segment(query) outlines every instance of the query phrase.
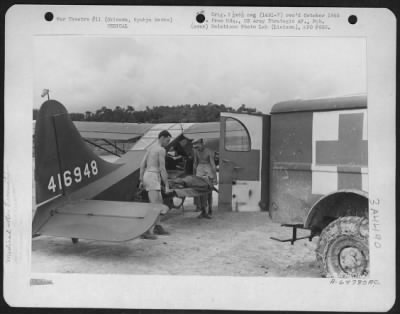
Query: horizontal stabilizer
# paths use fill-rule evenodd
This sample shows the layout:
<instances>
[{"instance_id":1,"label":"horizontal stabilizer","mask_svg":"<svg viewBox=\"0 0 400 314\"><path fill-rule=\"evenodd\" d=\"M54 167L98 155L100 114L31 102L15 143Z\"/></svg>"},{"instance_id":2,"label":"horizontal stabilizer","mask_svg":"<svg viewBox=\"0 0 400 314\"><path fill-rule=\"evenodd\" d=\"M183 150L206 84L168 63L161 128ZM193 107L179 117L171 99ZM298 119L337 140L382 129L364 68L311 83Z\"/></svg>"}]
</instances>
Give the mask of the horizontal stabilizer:
<instances>
[{"instance_id":1,"label":"horizontal stabilizer","mask_svg":"<svg viewBox=\"0 0 400 314\"><path fill-rule=\"evenodd\" d=\"M81 201L70 203L49 213L49 219L37 230L37 234L53 236L117 242L131 240L138 237L148 230L155 222L165 205L133 202L125 202L90 200Z\"/></svg>"}]
</instances>

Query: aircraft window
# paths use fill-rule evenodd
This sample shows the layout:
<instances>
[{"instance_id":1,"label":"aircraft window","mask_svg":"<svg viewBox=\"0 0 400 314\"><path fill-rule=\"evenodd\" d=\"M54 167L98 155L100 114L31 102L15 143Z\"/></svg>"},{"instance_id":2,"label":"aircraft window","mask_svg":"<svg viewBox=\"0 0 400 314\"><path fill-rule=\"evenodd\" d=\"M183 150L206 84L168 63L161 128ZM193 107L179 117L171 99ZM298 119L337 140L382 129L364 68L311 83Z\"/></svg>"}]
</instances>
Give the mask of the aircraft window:
<instances>
[{"instance_id":1,"label":"aircraft window","mask_svg":"<svg viewBox=\"0 0 400 314\"><path fill-rule=\"evenodd\" d=\"M247 130L242 123L235 119L231 118L227 118L225 121L225 149L228 151L250 151L250 138L249 134Z\"/></svg>"}]
</instances>

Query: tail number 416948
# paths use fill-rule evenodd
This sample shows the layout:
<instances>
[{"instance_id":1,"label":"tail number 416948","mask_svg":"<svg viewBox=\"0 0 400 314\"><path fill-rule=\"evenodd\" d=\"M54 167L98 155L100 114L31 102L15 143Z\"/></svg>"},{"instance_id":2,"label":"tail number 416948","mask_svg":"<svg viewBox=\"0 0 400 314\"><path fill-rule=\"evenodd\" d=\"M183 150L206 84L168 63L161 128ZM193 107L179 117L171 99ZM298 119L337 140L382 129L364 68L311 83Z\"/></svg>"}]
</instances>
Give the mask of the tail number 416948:
<instances>
[{"instance_id":1,"label":"tail number 416948","mask_svg":"<svg viewBox=\"0 0 400 314\"><path fill-rule=\"evenodd\" d=\"M66 170L61 174L59 173L55 176L51 176L49 180L48 186L48 190L52 191L54 193L57 189L62 190L62 186L69 187L75 183L79 183L86 178L89 178L98 174L98 169L96 161L92 160L83 167L82 168L78 166L71 170Z\"/></svg>"}]
</instances>

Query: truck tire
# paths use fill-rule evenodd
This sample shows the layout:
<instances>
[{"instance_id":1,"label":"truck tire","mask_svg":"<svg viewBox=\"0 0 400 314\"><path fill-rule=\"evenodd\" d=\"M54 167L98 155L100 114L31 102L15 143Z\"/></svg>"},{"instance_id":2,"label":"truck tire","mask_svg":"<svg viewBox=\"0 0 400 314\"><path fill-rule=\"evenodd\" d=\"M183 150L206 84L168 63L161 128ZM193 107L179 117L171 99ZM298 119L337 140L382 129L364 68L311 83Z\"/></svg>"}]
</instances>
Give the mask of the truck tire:
<instances>
[{"instance_id":1,"label":"truck tire","mask_svg":"<svg viewBox=\"0 0 400 314\"><path fill-rule=\"evenodd\" d=\"M349 216L338 218L332 222L321 231L319 242L317 246L316 253L317 260L321 270L322 276L327 277L363 277L368 275L369 269L369 226L368 219L364 217Z\"/></svg>"}]
</instances>

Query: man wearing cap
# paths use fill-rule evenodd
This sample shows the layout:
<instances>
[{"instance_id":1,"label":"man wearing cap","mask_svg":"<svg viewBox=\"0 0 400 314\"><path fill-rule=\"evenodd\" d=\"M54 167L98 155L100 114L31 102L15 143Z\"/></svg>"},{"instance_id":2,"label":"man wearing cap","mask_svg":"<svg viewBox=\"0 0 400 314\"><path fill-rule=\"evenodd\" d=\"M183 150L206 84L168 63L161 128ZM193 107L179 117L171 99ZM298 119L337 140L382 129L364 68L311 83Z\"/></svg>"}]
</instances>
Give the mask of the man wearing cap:
<instances>
[{"instance_id":1,"label":"man wearing cap","mask_svg":"<svg viewBox=\"0 0 400 314\"><path fill-rule=\"evenodd\" d=\"M193 173L197 176L205 178L211 182L212 184L216 184L217 182L216 168L214 160L214 155L212 151L206 147L205 147L203 139L199 138L193 142L194 154ZM200 208L201 212L198 218L206 218L210 219L212 212L212 192L208 193L208 194L200 196L199 199ZM208 208L208 213L206 212Z\"/></svg>"}]
</instances>

